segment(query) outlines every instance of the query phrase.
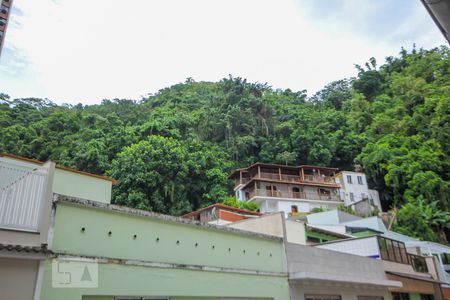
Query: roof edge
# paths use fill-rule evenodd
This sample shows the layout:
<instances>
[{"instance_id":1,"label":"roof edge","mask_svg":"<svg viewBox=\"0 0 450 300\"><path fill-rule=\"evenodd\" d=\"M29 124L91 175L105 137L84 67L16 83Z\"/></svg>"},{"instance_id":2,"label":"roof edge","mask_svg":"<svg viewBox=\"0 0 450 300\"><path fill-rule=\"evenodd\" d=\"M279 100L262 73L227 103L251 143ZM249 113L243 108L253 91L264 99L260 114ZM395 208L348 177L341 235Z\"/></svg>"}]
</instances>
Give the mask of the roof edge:
<instances>
[{"instance_id":1,"label":"roof edge","mask_svg":"<svg viewBox=\"0 0 450 300\"><path fill-rule=\"evenodd\" d=\"M118 213L141 217L155 219L168 222L188 225L201 227L207 229L214 230L253 237L256 238L280 241L283 241L283 238L265 234L250 232L233 228L211 224L203 223L185 218L168 215L132 208L110 204L74 197L54 193L53 198L53 202L57 204L62 203L90 208L105 210Z\"/></svg>"},{"instance_id":2,"label":"roof edge","mask_svg":"<svg viewBox=\"0 0 450 300\"><path fill-rule=\"evenodd\" d=\"M117 180L104 176L90 173L67 167L56 164L55 168L58 169L83 175L84 175L112 182L113 184L117 184ZM42 161L21 156L7 153L4 153L0 152L0 157L5 157L14 159L28 162L37 164L41 165L45 164Z\"/></svg>"}]
</instances>

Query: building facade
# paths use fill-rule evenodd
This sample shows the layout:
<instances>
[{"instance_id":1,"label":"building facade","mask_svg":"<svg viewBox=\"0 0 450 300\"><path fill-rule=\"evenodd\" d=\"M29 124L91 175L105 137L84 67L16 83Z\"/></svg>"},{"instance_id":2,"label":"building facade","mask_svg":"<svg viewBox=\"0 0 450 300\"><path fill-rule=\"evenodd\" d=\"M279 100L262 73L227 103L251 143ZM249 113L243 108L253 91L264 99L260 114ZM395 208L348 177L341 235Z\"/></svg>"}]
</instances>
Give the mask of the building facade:
<instances>
[{"instance_id":1,"label":"building facade","mask_svg":"<svg viewBox=\"0 0 450 300\"><path fill-rule=\"evenodd\" d=\"M365 202L369 205L369 209L374 209L375 207L382 211L379 195L377 191L369 188L367 181L366 175L361 172L342 171L335 176L336 182L341 185L340 194L341 198L344 202L346 206L351 206L354 210L358 210L358 203Z\"/></svg>"},{"instance_id":2,"label":"building facade","mask_svg":"<svg viewBox=\"0 0 450 300\"><path fill-rule=\"evenodd\" d=\"M14 0L0 0L0 58L2 51L6 34L6 32L8 25L9 18L12 7L12 1Z\"/></svg>"},{"instance_id":3,"label":"building facade","mask_svg":"<svg viewBox=\"0 0 450 300\"><path fill-rule=\"evenodd\" d=\"M335 209L344 203L339 194L340 185L336 183L334 177L337 173L337 169L314 166L301 166L297 167L271 164L257 163L247 168L235 170L229 177L235 180L235 191L237 199L243 201L251 201L259 204L261 213L269 213L282 211L287 216L308 213L315 208L331 209Z\"/></svg>"},{"instance_id":4,"label":"building facade","mask_svg":"<svg viewBox=\"0 0 450 300\"><path fill-rule=\"evenodd\" d=\"M0 286L1 296L7 299L39 299L41 288L40 280L44 264L48 256L52 254L50 242L53 229L51 214L53 193L76 197L85 196L92 200L101 201L109 201L113 181L104 177L98 176L59 166L50 161L45 163L12 155L0 153Z\"/></svg>"},{"instance_id":5,"label":"building facade","mask_svg":"<svg viewBox=\"0 0 450 300\"><path fill-rule=\"evenodd\" d=\"M382 261L387 278L394 281L402 282L402 287L389 287L391 299L395 300L410 299L408 300L423 299L430 299L441 300L445 299L437 271L434 257L426 257L408 252L405 243L378 235L374 236L335 241L317 245L314 247L345 253L372 258Z\"/></svg>"},{"instance_id":6,"label":"building facade","mask_svg":"<svg viewBox=\"0 0 450 300\"><path fill-rule=\"evenodd\" d=\"M117 206L110 204L112 180L103 177L65 168L50 162L45 163L2 153L0 157L0 299L69 299L86 300L169 299L184 300L201 299L205 300L234 299L289 299L289 294L283 238L242 231L154 213Z\"/></svg>"}]
</instances>

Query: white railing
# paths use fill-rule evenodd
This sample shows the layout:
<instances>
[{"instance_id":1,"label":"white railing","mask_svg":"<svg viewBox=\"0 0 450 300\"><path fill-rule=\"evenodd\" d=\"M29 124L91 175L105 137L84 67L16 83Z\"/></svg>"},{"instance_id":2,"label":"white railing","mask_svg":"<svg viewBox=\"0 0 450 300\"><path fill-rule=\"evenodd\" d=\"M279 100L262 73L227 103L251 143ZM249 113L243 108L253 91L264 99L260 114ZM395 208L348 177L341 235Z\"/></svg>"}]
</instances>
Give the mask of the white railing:
<instances>
[{"instance_id":1,"label":"white railing","mask_svg":"<svg viewBox=\"0 0 450 300\"><path fill-rule=\"evenodd\" d=\"M298 199L314 200L329 201L342 201L339 194L335 194L331 192L328 194L322 194L311 192L295 192L283 190L269 190L257 189L249 192L249 199L250 199L256 196L269 197L287 198Z\"/></svg>"},{"instance_id":2,"label":"white railing","mask_svg":"<svg viewBox=\"0 0 450 300\"><path fill-rule=\"evenodd\" d=\"M38 231L39 221L41 210L44 200L46 181L48 172L47 168L39 166L35 168L26 166L18 165L8 162L0 160L0 228L34 231Z\"/></svg>"}]
</instances>

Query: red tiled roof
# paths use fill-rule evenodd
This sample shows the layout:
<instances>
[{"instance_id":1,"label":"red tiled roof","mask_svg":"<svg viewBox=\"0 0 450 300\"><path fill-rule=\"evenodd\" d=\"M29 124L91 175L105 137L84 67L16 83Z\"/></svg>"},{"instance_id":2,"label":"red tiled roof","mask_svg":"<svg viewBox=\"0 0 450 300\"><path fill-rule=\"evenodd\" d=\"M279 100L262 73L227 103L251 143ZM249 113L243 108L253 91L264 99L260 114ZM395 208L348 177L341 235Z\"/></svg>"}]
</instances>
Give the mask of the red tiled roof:
<instances>
[{"instance_id":1,"label":"red tiled roof","mask_svg":"<svg viewBox=\"0 0 450 300\"><path fill-rule=\"evenodd\" d=\"M220 203L216 203L216 204L211 205L189 213L182 216L182 218L191 218L191 217L199 215L201 212L215 208L220 208L226 210L235 212L248 215L261 216L262 214L258 212L242 209L226 205Z\"/></svg>"}]
</instances>

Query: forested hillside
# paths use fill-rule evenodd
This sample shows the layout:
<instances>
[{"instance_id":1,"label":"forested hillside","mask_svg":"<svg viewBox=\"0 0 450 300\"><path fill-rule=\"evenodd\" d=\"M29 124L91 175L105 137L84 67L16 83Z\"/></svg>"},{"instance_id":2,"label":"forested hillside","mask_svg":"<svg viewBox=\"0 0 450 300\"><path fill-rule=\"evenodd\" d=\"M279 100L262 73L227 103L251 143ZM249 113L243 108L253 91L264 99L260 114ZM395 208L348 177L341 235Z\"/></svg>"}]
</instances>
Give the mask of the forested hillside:
<instances>
[{"instance_id":1,"label":"forested hillside","mask_svg":"<svg viewBox=\"0 0 450 300\"><path fill-rule=\"evenodd\" d=\"M43 160L51 159L63 165L98 174L105 174L118 180L114 193L114 203L160 212L178 215L221 200L232 193L232 183L226 178L233 168L246 166L257 161L278 163L323 165L349 170L356 164L361 164L373 188L379 189L384 208L398 210L396 229L401 232L426 239L447 241L450 224L450 60L448 47L428 50L401 51L398 56L390 57L380 67L373 58L364 66L357 66L359 76L330 83L314 96L308 98L305 91L277 90L266 84L248 82L243 78L230 77L217 82L195 82L192 78L137 101L120 99L104 100L100 105L56 105L45 99L11 99L2 93L0 100L0 151Z\"/></svg>"}]
</instances>

